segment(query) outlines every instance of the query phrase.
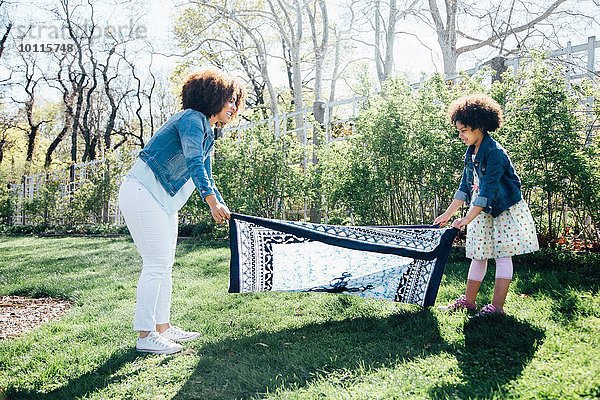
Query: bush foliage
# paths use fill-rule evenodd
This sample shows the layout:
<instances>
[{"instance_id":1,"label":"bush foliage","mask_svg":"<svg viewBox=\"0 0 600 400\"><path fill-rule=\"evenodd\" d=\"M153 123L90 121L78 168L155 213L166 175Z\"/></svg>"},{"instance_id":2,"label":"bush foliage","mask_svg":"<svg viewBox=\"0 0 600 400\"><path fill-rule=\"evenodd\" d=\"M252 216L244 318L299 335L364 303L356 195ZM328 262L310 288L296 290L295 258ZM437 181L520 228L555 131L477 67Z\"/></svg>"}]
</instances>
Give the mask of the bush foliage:
<instances>
[{"instance_id":1,"label":"bush foliage","mask_svg":"<svg viewBox=\"0 0 600 400\"><path fill-rule=\"evenodd\" d=\"M460 96L476 92L486 92L498 100L505 110L505 125L493 135L506 148L522 179L524 195L532 210L543 243L554 243L568 236L571 241L583 239L599 242L600 197L600 141L591 127L592 121L600 117L600 106L589 103L589 99L598 98L597 90L585 83L568 87L562 71L539 57L514 76L509 71L501 80L490 85L487 71L450 83L438 76L427 79L415 90L402 78L388 80L380 93L369 97L354 123L357 133L346 139L306 146L300 144L294 134L277 137L263 124L216 142L214 173L217 184L231 211L271 218L303 219L312 205L322 221L335 224L429 224L450 202L459 183L465 149L446 116L447 105ZM107 204L116 202L119 178L130 164L112 160L76 189L67 203L58 199L58 186L51 183L23 206L31 224L76 226L87 223L103 223ZM199 196L195 195L179 213L186 233L201 235L223 235L222 229L214 229L208 209ZM0 192L0 223L9 225L16 206L4 183ZM318 162L312 163L313 153ZM590 112L582 114L586 106Z\"/></svg>"}]
</instances>

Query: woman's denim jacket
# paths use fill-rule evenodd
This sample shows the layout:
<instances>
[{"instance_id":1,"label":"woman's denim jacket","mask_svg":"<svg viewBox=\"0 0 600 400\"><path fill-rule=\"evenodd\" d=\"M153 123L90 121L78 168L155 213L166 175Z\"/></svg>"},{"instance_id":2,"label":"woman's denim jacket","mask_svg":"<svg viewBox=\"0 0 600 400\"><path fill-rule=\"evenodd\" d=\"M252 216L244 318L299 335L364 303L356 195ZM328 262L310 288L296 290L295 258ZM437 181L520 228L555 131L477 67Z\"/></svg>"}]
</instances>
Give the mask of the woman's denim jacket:
<instances>
[{"instance_id":1,"label":"woman's denim jacket","mask_svg":"<svg viewBox=\"0 0 600 400\"><path fill-rule=\"evenodd\" d=\"M464 169L459 189L455 194L454 198L470 203L473 195L474 175L472 171L476 169L479 179L479 194L471 205L483 207L485 212L495 217L522 199L521 183L507 154L503 147L492 138L489 134L485 134L483 138L478 151L473 162L472 156L475 146L469 146L466 152L464 160Z\"/></svg>"},{"instance_id":2,"label":"woman's denim jacket","mask_svg":"<svg viewBox=\"0 0 600 400\"><path fill-rule=\"evenodd\" d=\"M219 202L224 203L212 177L211 152L214 145L214 134L207 117L201 112L191 109L186 109L175 114L162 126L158 130L140 153L139 157L148 165L164 188L171 196L175 195L187 181L191 177L203 199L212 194L216 195Z\"/></svg>"}]
</instances>

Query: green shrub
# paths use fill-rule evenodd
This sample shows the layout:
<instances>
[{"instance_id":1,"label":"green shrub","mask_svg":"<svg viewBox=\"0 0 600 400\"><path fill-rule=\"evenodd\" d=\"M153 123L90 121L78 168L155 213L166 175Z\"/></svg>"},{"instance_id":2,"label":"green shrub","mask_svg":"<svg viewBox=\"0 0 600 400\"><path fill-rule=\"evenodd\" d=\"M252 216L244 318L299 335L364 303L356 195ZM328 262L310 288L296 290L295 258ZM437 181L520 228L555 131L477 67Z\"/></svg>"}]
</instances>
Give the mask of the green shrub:
<instances>
[{"instance_id":1,"label":"green shrub","mask_svg":"<svg viewBox=\"0 0 600 400\"><path fill-rule=\"evenodd\" d=\"M274 137L273 132L263 125L244 132L243 138L227 137L217 142L213 167L216 183L230 209L242 213L271 218L283 216L286 211L302 209L306 201L310 198L309 187L310 178L305 172L303 165L305 150L292 135Z\"/></svg>"},{"instance_id":2,"label":"green shrub","mask_svg":"<svg viewBox=\"0 0 600 400\"><path fill-rule=\"evenodd\" d=\"M499 135L517 168L523 183L523 193L531 208L537 227L545 242L551 243L574 228L575 233L598 239L600 214L599 204L600 188L600 172L598 138L590 140L585 131L586 123L579 111L582 93L568 90L563 71L540 58L536 58L528 67L522 68L516 79L507 74L503 83L497 85L496 92L503 92L506 122ZM585 221L589 216L595 225L587 226Z\"/></svg>"}]
</instances>

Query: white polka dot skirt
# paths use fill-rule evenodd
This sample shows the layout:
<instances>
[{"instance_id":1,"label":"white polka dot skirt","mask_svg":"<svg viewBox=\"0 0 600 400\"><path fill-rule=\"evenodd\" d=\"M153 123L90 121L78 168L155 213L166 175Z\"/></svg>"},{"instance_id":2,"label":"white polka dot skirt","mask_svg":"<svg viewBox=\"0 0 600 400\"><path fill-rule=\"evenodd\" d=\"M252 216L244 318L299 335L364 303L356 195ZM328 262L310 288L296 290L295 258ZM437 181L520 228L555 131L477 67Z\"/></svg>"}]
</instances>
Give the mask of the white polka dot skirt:
<instances>
[{"instance_id":1,"label":"white polka dot skirt","mask_svg":"<svg viewBox=\"0 0 600 400\"><path fill-rule=\"evenodd\" d=\"M466 257L479 260L512 256L534 252L539 248L534 221L526 201L522 200L495 218L489 214L482 212L467 226Z\"/></svg>"}]
</instances>

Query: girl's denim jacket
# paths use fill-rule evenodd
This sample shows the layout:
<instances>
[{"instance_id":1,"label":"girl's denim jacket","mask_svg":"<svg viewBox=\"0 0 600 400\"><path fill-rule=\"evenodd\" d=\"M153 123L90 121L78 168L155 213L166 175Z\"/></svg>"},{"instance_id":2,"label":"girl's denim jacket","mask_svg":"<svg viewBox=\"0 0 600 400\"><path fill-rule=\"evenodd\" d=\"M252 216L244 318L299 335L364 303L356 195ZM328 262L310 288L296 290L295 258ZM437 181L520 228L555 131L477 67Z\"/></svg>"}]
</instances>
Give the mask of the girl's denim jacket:
<instances>
[{"instance_id":1,"label":"girl's denim jacket","mask_svg":"<svg viewBox=\"0 0 600 400\"><path fill-rule=\"evenodd\" d=\"M162 126L158 130L140 153L139 157L148 165L169 195L174 196L188 180L190 176L203 199L212 194L216 195L219 202L224 203L212 177L211 152L214 145L214 134L207 117L201 112L191 109L185 109L175 114Z\"/></svg>"},{"instance_id":2,"label":"girl's denim jacket","mask_svg":"<svg viewBox=\"0 0 600 400\"><path fill-rule=\"evenodd\" d=\"M495 217L522 199L521 182L504 148L492 138L489 134L485 134L483 138L478 151L473 162L472 155L476 146L469 146L465 154L463 172L460 186L454 197L469 203L473 206L482 206L485 212ZM479 178L479 194L472 203L474 179L474 168Z\"/></svg>"}]
</instances>

